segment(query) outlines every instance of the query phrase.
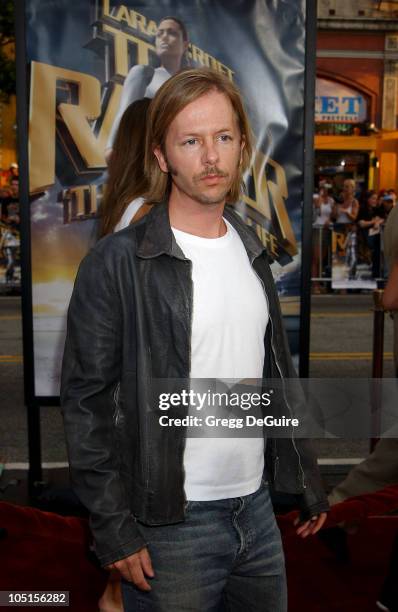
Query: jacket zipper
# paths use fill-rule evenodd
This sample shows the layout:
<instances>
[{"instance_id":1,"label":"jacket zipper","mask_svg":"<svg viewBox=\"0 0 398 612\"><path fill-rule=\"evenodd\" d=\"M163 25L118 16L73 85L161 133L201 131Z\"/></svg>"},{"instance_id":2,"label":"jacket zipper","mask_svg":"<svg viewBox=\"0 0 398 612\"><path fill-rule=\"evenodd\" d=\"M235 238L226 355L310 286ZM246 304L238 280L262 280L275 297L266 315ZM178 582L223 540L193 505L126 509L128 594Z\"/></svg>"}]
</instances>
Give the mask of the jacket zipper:
<instances>
[{"instance_id":1,"label":"jacket zipper","mask_svg":"<svg viewBox=\"0 0 398 612\"><path fill-rule=\"evenodd\" d=\"M115 405L114 418L114 424L117 426L120 415L119 397L120 395L120 381L119 381L116 386L113 393L113 400Z\"/></svg>"},{"instance_id":2,"label":"jacket zipper","mask_svg":"<svg viewBox=\"0 0 398 612\"><path fill-rule=\"evenodd\" d=\"M252 267L255 273L262 285L267 304L269 320L271 325L271 348L274 358L282 383L283 392L283 396L285 403L289 410L291 417L294 417L290 406L287 400L285 392L285 387L284 378L276 356L276 354L273 343L273 324L269 304L269 300L265 288L264 284L262 280L254 268L252 263ZM304 489L306 489L305 476L302 466L300 454L295 443L293 430L292 429L291 439L294 449L297 455L302 479L302 485ZM274 480L275 480L279 463L279 458L277 455L275 458L274 476Z\"/></svg>"},{"instance_id":3,"label":"jacket zipper","mask_svg":"<svg viewBox=\"0 0 398 612\"><path fill-rule=\"evenodd\" d=\"M193 308L194 302L193 289L192 266L192 261L188 259L184 259L189 263L190 277L190 297L189 295L190 301L190 318L189 341L189 355L188 366L189 378L191 371L191 361L192 343L192 339L193 317Z\"/></svg>"},{"instance_id":4,"label":"jacket zipper","mask_svg":"<svg viewBox=\"0 0 398 612\"><path fill-rule=\"evenodd\" d=\"M113 393L113 399L116 406L117 408L118 406L120 390L120 381L119 381L116 386Z\"/></svg>"}]
</instances>

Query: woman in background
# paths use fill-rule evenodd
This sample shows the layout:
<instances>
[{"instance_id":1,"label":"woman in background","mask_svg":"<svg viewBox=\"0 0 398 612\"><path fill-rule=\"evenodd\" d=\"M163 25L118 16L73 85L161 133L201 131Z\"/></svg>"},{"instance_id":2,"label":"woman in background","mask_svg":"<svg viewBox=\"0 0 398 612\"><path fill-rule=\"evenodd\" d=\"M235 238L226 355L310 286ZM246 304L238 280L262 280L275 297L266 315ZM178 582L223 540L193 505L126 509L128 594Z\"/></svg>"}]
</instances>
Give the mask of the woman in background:
<instances>
[{"instance_id":1,"label":"woman in background","mask_svg":"<svg viewBox=\"0 0 398 612\"><path fill-rule=\"evenodd\" d=\"M151 206L144 203L143 195L147 190L148 182L145 176L144 167L147 115L150 104L150 99L144 98L134 102L127 107L120 121L108 167L108 178L102 207L100 215L100 226L99 237L121 230L140 218L150 210ZM120 575L117 571L112 571L109 576L107 586L98 603L99 612L123 612Z\"/></svg>"},{"instance_id":2,"label":"woman in background","mask_svg":"<svg viewBox=\"0 0 398 612\"><path fill-rule=\"evenodd\" d=\"M371 253L372 265L372 276L374 279L380 277L380 252L381 248L380 229L384 222L384 209L379 203L378 197L376 192L372 190L366 193L364 202L362 203L358 217L358 224L362 231L368 247Z\"/></svg>"},{"instance_id":3,"label":"woman in background","mask_svg":"<svg viewBox=\"0 0 398 612\"><path fill-rule=\"evenodd\" d=\"M108 168L108 179L100 215L100 228L99 237L122 229L147 212L150 207L144 204L143 194L147 191L148 184L144 171L145 144L147 115L150 101L147 97L134 102L126 109L120 122Z\"/></svg>"},{"instance_id":4,"label":"woman in background","mask_svg":"<svg viewBox=\"0 0 398 612\"><path fill-rule=\"evenodd\" d=\"M342 225L350 224L356 221L359 210L359 205L358 201L355 197L355 181L351 179L346 179L343 184L342 203L335 204L332 216L335 222Z\"/></svg>"}]
</instances>

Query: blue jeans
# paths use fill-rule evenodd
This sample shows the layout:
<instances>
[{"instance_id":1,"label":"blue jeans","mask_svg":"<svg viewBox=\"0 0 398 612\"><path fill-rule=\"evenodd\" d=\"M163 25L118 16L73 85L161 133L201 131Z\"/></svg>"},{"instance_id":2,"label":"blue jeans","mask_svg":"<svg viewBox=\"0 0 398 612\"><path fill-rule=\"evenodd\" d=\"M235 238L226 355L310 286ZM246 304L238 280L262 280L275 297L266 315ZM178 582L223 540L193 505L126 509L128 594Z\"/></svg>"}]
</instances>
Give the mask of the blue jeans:
<instances>
[{"instance_id":1,"label":"blue jeans","mask_svg":"<svg viewBox=\"0 0 398 612\"><path fill-rule=\"evenodd\" d=\"M147 542L155 575L150 581L152 589L149 593L141 591L132 584L123 580L121 585L125 612L151 611L156 612L247 612L286 612L287 605L286 579L282 544L271 503L267 484L263 483L258 491L250 495L230 499L200 502L187 501L186 520L176 525L149 527L140 524L140 529Z\"/></svg>"}]
</instances>

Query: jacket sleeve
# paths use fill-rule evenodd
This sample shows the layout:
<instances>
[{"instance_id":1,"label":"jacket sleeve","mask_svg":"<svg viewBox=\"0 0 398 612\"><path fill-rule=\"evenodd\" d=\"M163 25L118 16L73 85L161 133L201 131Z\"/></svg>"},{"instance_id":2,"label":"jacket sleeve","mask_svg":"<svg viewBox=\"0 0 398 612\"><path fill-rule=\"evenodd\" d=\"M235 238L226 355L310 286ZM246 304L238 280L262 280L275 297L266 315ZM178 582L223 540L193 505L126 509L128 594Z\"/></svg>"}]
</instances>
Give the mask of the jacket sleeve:
<instances>
[{"instance_id":1,"label":"jacket sleeve","mask_svg":"<svg viewBox=\"0 0 398 612\"><path fill-rule=\"evenodd\" d=\"M300 497L299 495L300 518L305 521L322 512L328 512L330 508L326 494L323 487L319 468L317 462L317 458L313 448L312 440L302 438L296 440L296 444L301 456L302 466L306 476L306 487Z\"/></svg>"},{"instance_id":2,"label":"jacket sleeve","mask_svg":"<svg viewBox=\"0 0 398 612\"><path fill-rule=\"evenodd\" d=\"M303 478L303 492L296 497L300 512L301 519L306 520L320 513L329 511L329 503L323 485L312 440L304 437L294 437L294 441L289 439L277 439L276 443L287 460L284 466L283 477L286 484L290 471L294 471L299 456L299 470L301 474L298 479ZM308 413L307 404L302 386L293 364L286 331L284 324L278 295L274 282L267 255L265 255L265 265L270 296L275 309L274 313L278 336L277 341L279 356L283 363L285 378L289 379L289 394L294 396L293 401L289 402L289 406L293 406L292 416L298 416L304 426L307 420L312 421L312 417ZM275 481L274 487L277 492L279 487ZM308 425L310 432L314 430ZM273 445L269 445L271 451ZM285 490L289 488L285 485Z\"/></svg>"},{"instance_id":3,"label":"jacket sleeve","mask_svg":"<svg viewBox=\"0 0 398 612\"><path fill-rule=\"evenodd\" d=\"M113 396L120 380L121 366L121 322L119 298L102 258L92 250L81 263L77 276L68 311L67 330L61 377L61 401L68 451L72 485L77 495L90 514L90 526L94 537L95 551L102 565L106 565L134 553L145 545L134 518L129 509L128 498L119 473L119 459L114 426L115 405Z\"/></svg>"}]
</instances>

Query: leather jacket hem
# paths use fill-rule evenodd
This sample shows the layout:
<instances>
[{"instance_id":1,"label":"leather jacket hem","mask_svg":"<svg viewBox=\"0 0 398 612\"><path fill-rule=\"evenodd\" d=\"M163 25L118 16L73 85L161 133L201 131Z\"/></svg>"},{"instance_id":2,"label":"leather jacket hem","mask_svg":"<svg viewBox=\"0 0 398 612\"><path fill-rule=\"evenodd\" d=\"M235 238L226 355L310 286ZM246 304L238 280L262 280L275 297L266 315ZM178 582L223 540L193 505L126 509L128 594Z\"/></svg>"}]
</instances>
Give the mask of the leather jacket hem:
<instances>
[{"instance_id":1,"label":"leather jacket hem","mask_svg":"<svg viewBox=\"0 0 398 612\"><path fill-rule=\"evenodd\" d=\"M300 507L300 519L303 521L307 521L312 517L318 515L323 512L329 512L330 508L329 504L326 500L310 506Z\"/></svg>"},{"instance_id":2,"label":"leather jacket hem","mask_svg":"<svg viewBox=\"0 0 398 612\"><path fill-rule=\"evenodd\" d=\"M131 541L125 544L116 550L105 554L99 554L98 551L95 551L98 558L103 568L104 567L115 562L123 559L137 552L146 546L145 540L139 535Z\"/></svg>"}]
</instances>

